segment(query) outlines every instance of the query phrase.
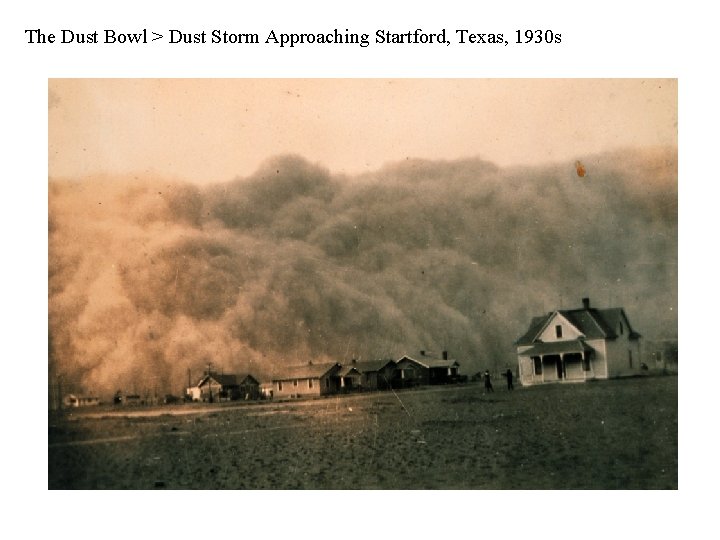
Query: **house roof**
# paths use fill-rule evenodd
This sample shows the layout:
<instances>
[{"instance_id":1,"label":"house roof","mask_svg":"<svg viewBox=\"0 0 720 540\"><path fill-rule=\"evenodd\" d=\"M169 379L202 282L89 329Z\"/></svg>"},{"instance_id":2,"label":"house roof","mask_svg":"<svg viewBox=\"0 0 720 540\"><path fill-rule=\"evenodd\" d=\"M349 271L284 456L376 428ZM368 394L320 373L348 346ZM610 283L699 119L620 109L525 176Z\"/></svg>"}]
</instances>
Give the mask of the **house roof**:
<instances>
[{"instance_id":1,"label":"house roof","mask_svg":"<svg viewBox=\"0 0 720 540\"><path fill-rule=\"evenodd\" d=\"M260 384L258 380L250 374L245 374L241 375L237 375L237 381L241 384L249 382L255 384Z\"/></svg>"},{"instance_id":2,"label":"house roof","mask_svg":"<svg viewBox=\"0 0 720 540\"><path fill-rule=\"evenodd\" d=\"M322 364L308 364L284 367L281 374L273 376L273 381L280 381L298 379L320 378L324 376L330 371L341 366L337 363L324 363Z\"/></svg>"},{"instance_id":3,"label":"house roof","mask_svg":"<svg viewBox=\"0 0 720 540\"><path fill-rule=\"evenodd\" d=\"M199 387L205 384L209 378L211 378L223 387L237 386L244 383L249 379L251 383L259 384L257 380L251 374L242 374L238 375L234 374L223 374L211 373L210 375L206 375L201 379L197 385Z\"/></svg>"},{"instance_id":4,"label":"house roof","mask_svg":"<svg viewBox=\"0 0 720 540\"><path fill-rule=\"evenodd\" d=\"M207 374L199 381L197 385L198 387L202 386L207 383L210 378L219 384L224 387L230 386L234 386L238 385L236 375L232 374L226 374L210 373L209 375Z\"/></svg>"},{"instance_id":5,"label":"house roof","mask_svg":"<svg viewBox=\"0 0 720 540\"><path fill-rule=\"evenodd\" d=\"M556 314L560 314L581 332L586 339L614 339L618 337L616 329L621 321L625 321L631 339L637 339L641 335L632 329L623 308L610 308L606 309L588 308L570 310L560 310L548 313L542 316L533 318L527 331L516 341L516 345L533 345Z\"/></svg>"},{"instance_id":6,"label":"house roof","mask_svg":"<svg viewBox=\"0 0 720 540\"><path fill-rule=\"evenodd\" d=\"M577 352L593 351L594 349L588 345L581 339L550 342L537 342L529 349L518 354L521 356L537 356L551 354L557 354Z\"/></svg>"},{"instance_id":7,"label":"house roof","mask_svg":"<svg viewBox=\"0 0 720 540\"><path fill-rule=\"evenodd\" d=\"M396 362L398 363L405 359L420 365L427 368L447 368L453 366L459 366L459 363L457 361L450 359L451 360L438 359L424 356L419 360L406 355L405 355Z\"/></svg>"},{"instance_id":8,"label":"house roof","mask_svg":"<svg viewBox=\"0 0 720 540\"><path fill-rule=\"evenodd\" d=\"M355 368L362 373L377 371L381 370L389 364L395 364L395 361L391 359L386 359L384 360L374 360L370 361L354 362L350 365Z\"/></svg>"},{"instance_id":9,"label":"house roof","mask_svg":"<svg viewBox=\"0 0 720 540\"><path fill-rule=\"evenodd\" d=\"M355 371L358 375L361 373L355 366L356 365L350 364L352 365L345 365L341 366L339 372L338 370L338 375L344 377L348 376L351 372Z\"/></svg>"}]
</instances>

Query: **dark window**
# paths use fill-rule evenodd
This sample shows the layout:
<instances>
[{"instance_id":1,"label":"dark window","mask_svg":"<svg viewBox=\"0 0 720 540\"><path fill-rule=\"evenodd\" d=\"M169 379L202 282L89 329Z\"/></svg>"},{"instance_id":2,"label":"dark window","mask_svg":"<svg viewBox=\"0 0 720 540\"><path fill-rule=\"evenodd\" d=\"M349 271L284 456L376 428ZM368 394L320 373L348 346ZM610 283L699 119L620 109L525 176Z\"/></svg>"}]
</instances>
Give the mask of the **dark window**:
<instances>
[{"instance_id":1,"label":"dark window","mask_svg":"<svg viewBox=\"0 0 720 540\"><path fill-rule=\"evenodd\" d=\"M294 380L293 382L293 386L296 387L298 386L298 380Z\"/></svg>"},{"instance_id":2,"label":"dark window","mask_svg":"<svg viewBox=\"0 0 720 540\"><path fill-rule=\"evenodd\" d=\"M561 325L557 325L555 326L556 336L558 338L562 338L562 327Z\"/></svg>"},{"instance_id":3,"label":"dark window","mask_svg":"<svg viewBox=\"0 0 720 540\"><path fill-rule=\"evenodd\" d=\"M633 366L632 351L630 350L628 350L628 354L629 366L631 369Z\"/></svg>"},{"instance_id":4,"label":"dark window","mask_svg":"<svg viewBox=\"0 0 720 540\"><path fill-rule=\"evenodd\" d=\"M622 336L623 332L623 325L621 321L619 324L619 332Z\"/></svg>"},{"instance_id":5,"label":"dark window","mask_svg":"<svg viewBox=\"0 0 720 540\"><path fill-rule=\"evenodd\" d=\"M308 386L309 388L313 388L313 381L312 379L308 379Z\"/></svg>"},{"instance_id":6,"label":"dark window","mask_svg":"<svg viewBox=\"0 0 720 540\"><path fill-rule=\"evenodd\" d=\"M541 375L542 373L542 364L541 357L533 357L534 365L534 371L535 375Z\"/></svg>"},{"instance_id":7,"label":"dark window","mask_svg":"<svg viewBox=\"0 0 720 540\"><path fill-rule=\"evenodd\" d=\"M281 391L282 391L283 387L282 386L282 382L280 381L278 381L278 390Z\"/></svg>"}]
</instances>

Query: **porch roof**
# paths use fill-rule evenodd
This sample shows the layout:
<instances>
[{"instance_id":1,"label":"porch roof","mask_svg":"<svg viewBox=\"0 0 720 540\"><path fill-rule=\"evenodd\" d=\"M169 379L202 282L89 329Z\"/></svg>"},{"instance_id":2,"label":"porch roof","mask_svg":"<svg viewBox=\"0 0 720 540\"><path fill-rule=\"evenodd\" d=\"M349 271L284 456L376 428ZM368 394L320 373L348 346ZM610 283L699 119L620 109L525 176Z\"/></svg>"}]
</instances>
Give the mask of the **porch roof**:
<instances>
[{"instance_id":1,"label":"porch roof","mask_svg":"<svg viewBox=\"0 0 720 540\"><path fill-rule=\"evenodd\" d=\"M537 342L529 349L519 353L522 356L539 356L551 354L560 354L567 353L592 351L595 350L580 339L573 340L552 342Z\"/></svg>"}]
</instances>

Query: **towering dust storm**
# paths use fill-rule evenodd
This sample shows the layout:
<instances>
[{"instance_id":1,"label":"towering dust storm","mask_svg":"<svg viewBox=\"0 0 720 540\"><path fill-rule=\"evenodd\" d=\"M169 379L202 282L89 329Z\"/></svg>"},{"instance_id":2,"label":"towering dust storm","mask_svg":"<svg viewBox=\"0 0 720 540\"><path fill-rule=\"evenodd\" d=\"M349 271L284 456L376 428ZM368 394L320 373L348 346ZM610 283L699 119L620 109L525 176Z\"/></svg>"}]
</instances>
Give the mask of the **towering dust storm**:
<instances>
[{"instance_id":1,"label":"towering dust storm","mask_svg":"<svg viewBox=\"0 0 720 540\"><path fill-rule=\"evenodd\" d=\"M361 177L342 177L293 155L271 159L252 176L204 188L157 179L105 178L49 182L49 362L56 373L88 390L107 395L117 389L154 388L177 393L186 384L188 369L197 374L207 361L227 371L250 371L263 378L282 364L396 357L421 350L449 350L465 373L515 362L513 340L522 333L531 316L560 307L576 307L585 295L597 306L624 305L633 325L646 337L675 337L677 332L677 150L657 149L581 156L587 175L578 177L574 161L545 167L502 169L480 159L445 162L406 160Z\"/></svg>"}]
</instances>

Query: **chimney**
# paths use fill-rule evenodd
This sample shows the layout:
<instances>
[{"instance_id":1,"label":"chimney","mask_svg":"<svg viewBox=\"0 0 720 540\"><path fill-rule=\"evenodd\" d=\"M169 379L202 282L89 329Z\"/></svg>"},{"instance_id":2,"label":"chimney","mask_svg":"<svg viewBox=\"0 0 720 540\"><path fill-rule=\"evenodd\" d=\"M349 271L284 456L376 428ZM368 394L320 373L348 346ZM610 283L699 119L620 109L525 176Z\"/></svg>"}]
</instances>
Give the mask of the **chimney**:
<instances>
[{"instance_id":1,"label":"chimney","mask_svg":"<svg viewBox=\"0 0 720 540\"><path fill-rule=\"evenodd\" d=\"M425 350L421 350L420 353L421 356L425 356Z\"/></svg>"},{"instance_id":2,"label":"chimney","mask_svg":"<svg viewBox=\"0 0 720 540\"><path fill-rule=\"evenodd\" d=\"M448 358L448 352L447 350L443 350L442 352L442 356L443 360L447 360Z\"/></svg>"},{"instance_id":3,"label":"chimney","mask_svg":"<svg viewBox=\"0 0 720 540\"><path fill-rule=\"evenodd\" d=\"M590 309L590 299L588 298L584 298L582 299L583 307L586 310Z\"/></svg>"}]
</instances>

